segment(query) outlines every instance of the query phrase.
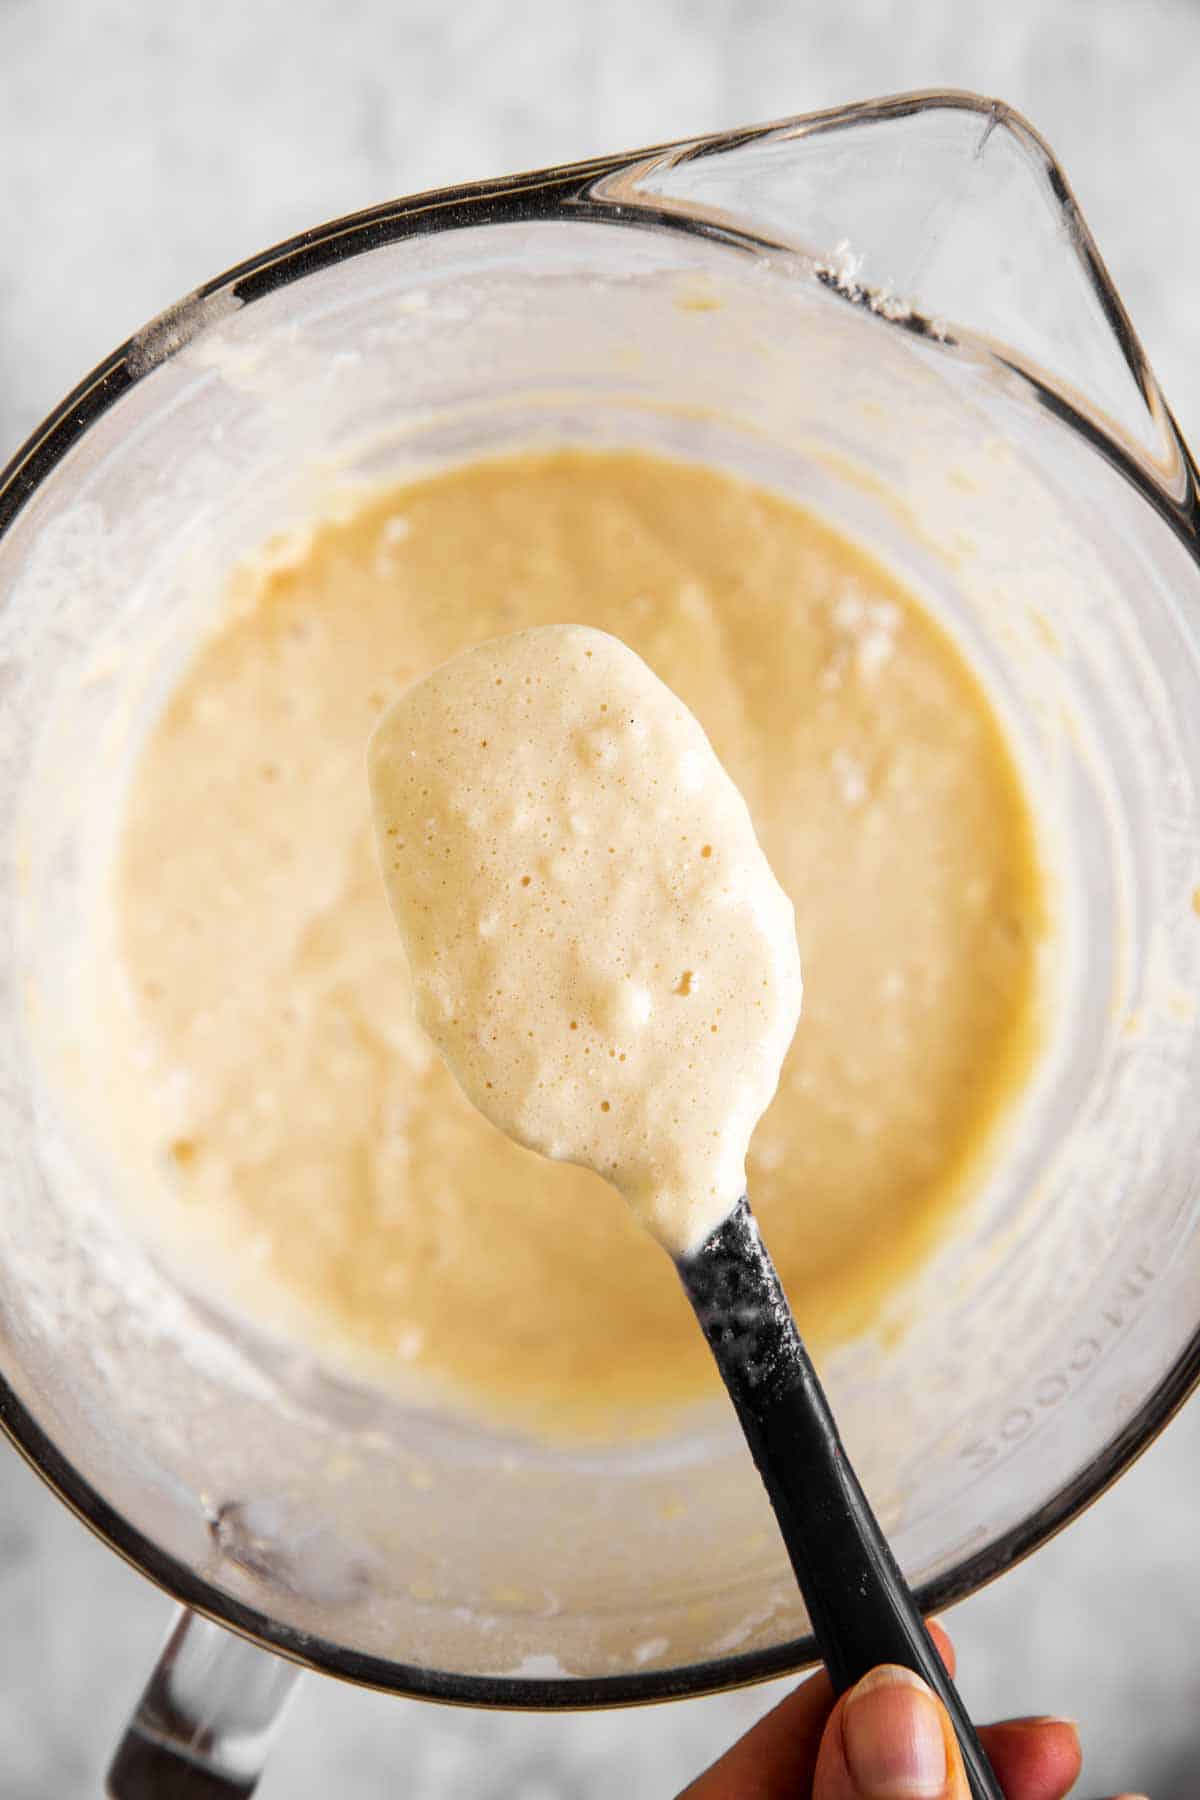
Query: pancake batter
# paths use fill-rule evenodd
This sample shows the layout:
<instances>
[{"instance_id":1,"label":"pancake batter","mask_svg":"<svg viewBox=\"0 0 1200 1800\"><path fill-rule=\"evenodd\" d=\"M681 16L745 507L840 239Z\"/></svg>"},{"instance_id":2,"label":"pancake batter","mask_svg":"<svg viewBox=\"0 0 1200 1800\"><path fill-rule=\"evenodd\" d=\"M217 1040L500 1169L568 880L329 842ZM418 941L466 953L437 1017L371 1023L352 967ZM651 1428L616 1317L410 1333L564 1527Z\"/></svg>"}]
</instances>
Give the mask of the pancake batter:
<instances>
[{"instance_id":1,"label":"pancake batter","mask_svg":"<svg viewBox=\"0 0 1200 1800\"><path fill-rule=\"evenodd\" d=\"M793 910L759 847L745 803L716 758L698 722L640 659L609 634L566 624L512 634L457 657L408 691L385 715L371 739L368 761L380 863L413 979L417 1015L475 1106L507 1135L549 1157L593 1168L629 1200L644 1224L676 1255L697 1247L745 1192L745 1162L751 1134L772 1098L800 1013L801 979Z\"/></svg>"},{"instance_id":2,"label":"pancake batter","mask_svg":"<svg viewBox=\"0 0 1200 1800\"><path fill-rule=\"evenodd\" d=\"M805 1021L750 1150L749 1191L807 1339L818 1348L870 1325L951 1222L1003 1106L1028 1072L1037 1038L1037 947L1044 911L1029 812L995 716L958 651L891 575L813 517L728 475L632 453L559 452L480 461L383 495L240 575L152 730L133 779L113 885L117 989L105 1035L132 1099L113 1122L122 1162L168 1252L232 1304L317 1346L334 1363L546 1430L632 1430L715 1387L706 1349L654 1246L618 1195L588 1169L541 1161L477 1115L414 1020L406 964L378 874L363 769L365 743L380 712L418 677L484 638L571 618L611 631L669 679L744 796L771 864L794 904L806 971Z\"/></svg>"}]
</instances>

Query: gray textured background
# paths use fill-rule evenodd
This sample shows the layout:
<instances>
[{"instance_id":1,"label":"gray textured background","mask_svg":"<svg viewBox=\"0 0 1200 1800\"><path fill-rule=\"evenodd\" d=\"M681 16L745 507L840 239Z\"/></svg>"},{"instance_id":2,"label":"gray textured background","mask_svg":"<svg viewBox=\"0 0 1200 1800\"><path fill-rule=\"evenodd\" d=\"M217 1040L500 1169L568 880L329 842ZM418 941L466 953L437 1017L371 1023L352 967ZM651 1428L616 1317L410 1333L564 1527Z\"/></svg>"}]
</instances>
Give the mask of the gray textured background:
<instances>
[{"instance_id":1,"label":"gray textured background","mask_svg":"<svg viewBox=\"0 0 1200 1800\"><path fill-rule=\"evenodd\" d=\"M1200 242L1193 157L1200 142L1200 9L1195 0L1102 0L1048 7L1034 0L843 4L843 0L612 0L606 5L478 0L299 0L183 9L133 0L0 0L0 462L87 368L154 312L218 270L305 225L414 189L725 127L905 88L962 85L1000 96L1024 110L1058 150L1186 435L1200 441ZM1200 1535L1193 1496L1200 1467L1200 1413L1195 1405L1117 1488L1035 1559L953 1614L967 1699L977 1713L1066 1711L1084 1722L1086 1795L1146 1789L1158 1800L1195 1800L1200 1780ZM600 1800L664 1800L774 1699L779 1687L639 1712L565 1718L475 1715L383 1698L309 1679L261 1790L264 1800L336 1795L342 1800ZM99 1794L99 1773L170 1615L168 1603L90 1539L7 1451L0 1451L0 1800L79 1800Z\"/></svg>"}]
</instances>

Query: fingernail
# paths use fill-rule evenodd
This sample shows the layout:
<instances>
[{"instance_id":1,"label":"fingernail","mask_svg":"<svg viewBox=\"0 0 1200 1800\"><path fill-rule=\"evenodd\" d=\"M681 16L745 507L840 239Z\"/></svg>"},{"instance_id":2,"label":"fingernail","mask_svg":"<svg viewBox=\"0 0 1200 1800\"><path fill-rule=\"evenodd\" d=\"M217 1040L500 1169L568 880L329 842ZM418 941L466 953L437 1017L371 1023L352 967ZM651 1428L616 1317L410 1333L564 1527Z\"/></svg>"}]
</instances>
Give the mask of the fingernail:
<instances>
[{"instance_id":1,"label":"fingernail","mask_svg":"<svg viewBox=\"0 0 1200 1800\"><path fill-rule=\"evenodd\" d=\"M847 1766L857 1792L865 1800L939 1800L947 1782L947 1761L941 1709L927 1685L915 1674L899 1666L886 1665L869 1672L846 1697L842 1718L843 1742Z\"/></svg>"}]
</instances>

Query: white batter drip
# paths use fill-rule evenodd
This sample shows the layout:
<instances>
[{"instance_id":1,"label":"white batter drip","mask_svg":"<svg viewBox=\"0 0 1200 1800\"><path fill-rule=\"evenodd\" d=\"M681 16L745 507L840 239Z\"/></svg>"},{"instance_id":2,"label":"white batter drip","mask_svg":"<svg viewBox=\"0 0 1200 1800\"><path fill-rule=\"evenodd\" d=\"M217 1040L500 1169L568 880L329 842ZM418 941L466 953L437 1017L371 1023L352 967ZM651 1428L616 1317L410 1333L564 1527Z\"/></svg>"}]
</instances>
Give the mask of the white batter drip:
<instances>
[{"instance_id":1,"label":"white batter drip","mask_svg":"<svg viewBox=\"0 0 1200 1800\"><path fill-rule=\"evenodd\" d=\"M693 1248L722 1220L743 1192L750 1135L774 1095L801 1008L801 978L793 909L759 846L747 806L691 713L634 652L605 631L553 624L493 640L445 663L390 706L371 737L368 759L377 839L385 881L410 962L417 1016L474 1104L507 1135L547 1156L591 1167L619 1189L645 1224L676 1255Z\"/></svg>"}]
</instances>

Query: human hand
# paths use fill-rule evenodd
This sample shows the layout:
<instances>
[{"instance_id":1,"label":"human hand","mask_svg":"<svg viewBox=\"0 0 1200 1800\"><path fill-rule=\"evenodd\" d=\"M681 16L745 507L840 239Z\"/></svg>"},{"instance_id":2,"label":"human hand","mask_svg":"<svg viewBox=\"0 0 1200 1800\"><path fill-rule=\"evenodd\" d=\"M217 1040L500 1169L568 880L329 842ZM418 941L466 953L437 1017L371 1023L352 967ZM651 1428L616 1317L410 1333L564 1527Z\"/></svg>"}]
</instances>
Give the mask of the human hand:
<instances>
[{"instance_id":1,"label":"human hand","mask_svg":"<svg viewBox=\"0 0 1200 1800\"><path fill-rule=\"evenodd\" d=\"M928 1686L906 1670L884 1668L873 1671L835 1703L826 1673L814 1675L763 1719L723 1757L686 1789L680 1800L969 1800L969 1791L950 1720ZM1077 1728L1068 1720L1039 1717L1006 1721L979 1729L979 1736L1008 1800L1063 1800L1080 1773L1081 1754ZM955 1670L954 1650L945 1632L935 1625L929 1627L951 1675Z\"/></svg>"}]
</instances>

